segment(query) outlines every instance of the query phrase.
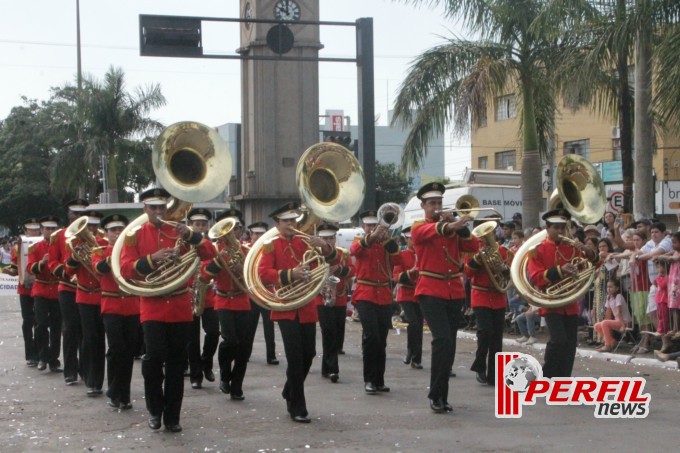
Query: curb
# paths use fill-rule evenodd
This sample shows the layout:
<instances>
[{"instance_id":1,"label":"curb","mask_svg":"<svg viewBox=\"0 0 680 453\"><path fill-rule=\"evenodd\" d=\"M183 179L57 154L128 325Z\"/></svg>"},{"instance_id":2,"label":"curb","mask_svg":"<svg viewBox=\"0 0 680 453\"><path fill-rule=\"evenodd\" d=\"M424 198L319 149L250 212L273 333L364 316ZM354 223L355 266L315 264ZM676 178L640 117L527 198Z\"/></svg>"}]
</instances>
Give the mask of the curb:
<instances>
[{"instance_id":1,"label":"curb","mask_svg":"<svg viewBox=\"0 0 680 453\"><path fill-rule=\"evenodd\" d=\"M678 362L674 360L662 362L654 358L645 358L635 357L628 355L612 353L601 353L591 349L581 348L577 348L577 357L601 360L607 362L612 362L672 370L676 370L680 369ZM545 343L536 343L532 345L524 345L516 342L514 339L504 338L503 343L504 347L509 346L521 348L528 348L540 351L545 350ZM476 334L462 331L458 331L457 337L476 341Z\"/></svg>"}]
</instances>

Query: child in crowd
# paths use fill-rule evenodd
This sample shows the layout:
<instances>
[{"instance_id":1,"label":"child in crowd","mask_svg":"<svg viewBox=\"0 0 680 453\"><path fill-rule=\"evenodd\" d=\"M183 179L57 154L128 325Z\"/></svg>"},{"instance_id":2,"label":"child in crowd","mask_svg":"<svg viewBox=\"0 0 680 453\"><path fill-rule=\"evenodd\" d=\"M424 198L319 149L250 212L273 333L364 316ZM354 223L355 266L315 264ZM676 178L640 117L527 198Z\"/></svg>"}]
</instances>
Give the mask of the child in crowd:
<instances>
[{"instance_id":1,"label":"child in crowd","mask_svg":"<svg viewBox=\"0 0 680 453\"><path fill-rule=\"evenodd\" d=\"M657 289L655 296L655 300L657 305L657 310L658 322L657 333L664 335L668 332L669 328L668 290L668 277L669 263L664 259L658 259L655 264L658 272L655 282Z\"/></svg>"},{"instance_id":2,"label":"child in crowd","mask_svg":"<svg viewBox=\"0 0 680 453\"><path fill-rule=\"evenodd\" d=\"M673 252L667 261L671 262L668 280L668 301L670 324L669 331L669 335L680 336L680 232L676 232L672 236Z\"/></svg>"},{"instance_id":3,"label":"child in crowd","mask_svg":"<svg viewBox=\"0 0 680 453\"><path fill-rule=\"evenodd\" d=\"M596 350L600 352L609 352L613 350L615 345L615 340L612 334L613 331L622 331L628 324L631 320L627 305L620 292L620 285L618 280L612 279L607 282L607 298L606 302L607 314L606 319L595 324L594 329L604 337L604 345Z\"/></svg>"}]
</instances>

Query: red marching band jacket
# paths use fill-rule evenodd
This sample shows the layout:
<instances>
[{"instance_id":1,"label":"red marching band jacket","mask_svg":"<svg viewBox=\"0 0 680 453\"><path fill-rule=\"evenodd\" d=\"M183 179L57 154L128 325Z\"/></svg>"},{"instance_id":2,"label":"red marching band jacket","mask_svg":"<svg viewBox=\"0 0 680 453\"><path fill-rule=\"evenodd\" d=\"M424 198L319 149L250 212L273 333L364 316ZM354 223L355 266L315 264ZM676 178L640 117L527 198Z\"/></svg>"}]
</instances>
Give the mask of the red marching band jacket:
<instances>
[{"instance_id":1,"label":"red marching band jacket","mask_svg":"<svg viewBox=\"0 0 680 453\"><path fill-rule=\"evenodd\" d=\"M419 276L415 292L416 297L423 295L449 300L466 298L463 281L464 253L473 253L479 249L478 240L470 235L470 231L466 228L448 235L444 231L447 222L435 222L429 219L414 222L411 228L411 236L418 259Z\"/></svg>"},{"instance_id":2,"label":"red marching band jacket","mask_svg":"<svg viewBox=\"0 0 680 453\"><path fill-rule=\"evenodd\" d=\"M355 274L355 268L348 250L338 247L337 246L338 262L338 269L334 275L340 279L340 280L336 287L336 297L335 306L342 307L346 307L348 302L348 288L351 283L351 279Z\"/></svg>"},{"instance_id":3,"label":"red marching band jacket","mask_svg":"<svg viewBox=\"0 0 680 453\"><path fill-rule=\"evenodd\" d=\"M466 260L464 271L465 275L470 278L471 288L471 307L485 307L496 310L507 308L507 297L505 292L499 292L494 286L490 276L482 262L479 254L476 254ZM498 250L502 260L509 265L508 257L509 253L507 248L499 245ZM478 241L481 250L482 243Z\"/></svg>"},{"instance_id":4,"label":"red marching band jacket","mask_svg":"<svg viewBox=\"0 0 680 453\"><path fill-rule=\"evenodd\" d=\"M369 246L366 242L365 237L356 237L350 248L351 255L355 258L356 286L352 297L353 301L367 301L379 305L390 305L392 301L392 292L390 286L394 266L402 263L397 242L393 238L383 244L374 243Z\"/></svg>"},{"instance_id":5,"label":"red marching band jacket","mask_svg":"<svg viewBox=\"0 0 680 453\"><path fill-rule=\"evenodd\" d=\"M19 244L15 244L12 248L11 253L11 266L18 271L18 254L21 253L19 249ZM17 295L24 295L31 296L31 288L28 288L21 284L19 284L17 288ZM25 273L25 268L24 271Z\"/></svg>"},{"instance_id":6,"label":"red marching band jacket","mask_svg":"<svg viewBox=\"0 0 680 453\"><path fill-rule=\"evenodd\" d=\"M290 241L279 235L263 246L262 256L258 268L259 275L264 284L278 287L292 283L292 270L300 264L304 254L308 249L307 245L299 236L294 236ZM298 317L300 323L316 323L318 319L317 305L321 304L321 297L318 295L300 309L285 311L271 311L271 317L272 321L285 320L294 320ZM335 248L325 259L330 264L337 264L338 254Z\"/></svg>"},{"instance_id":7,"label":"red marching band jacket","mask_svg":"<svg viewBox=\"0 0 680 453\"><path fill-rule=\"evenodd\" d=\"M544 288L550 284L558 281L564 278L561 266L568 263L571 259L580 255L580 252L572 246L563 242L557 243L547 237L543 242L539 243L535 248L529 251L527 266L530 280L533 285L540 289ZM546 308L540 308L539 313L542 317L550 313L554 313L570 315L578 315L579 311L578 300L562 307L548 309ZM597 255L595 261L597 263Z\"/></svg>"},{"instance_id":8,"label":"red marching band jacket","mask_svg":"<svg viewBox=\"0 0 680 453\"><path fill-rule=\"evenodd\" d=\"M398 284L398 288L396 302L419 302L415 296L415 286L418 279L418 269L411 270L416 266L417 258L414 250L408 248L401 251L400 254L402 263L394 266L393 278L394 282Z\"/></svg>"},{"instance_id":9,"label":"red marching band jacket","mask_svg":"<svg viewBox=\"0 0 680 453\"><path fill-rule=\"evenodd\" d=\"M156 266L151 259L151 255L162 248L174 248L178 238L178 234L172 226L162 224L159 228L147 222L136 231L129 234L124 239L124 243L121 254L121 274L122 278L140 280L155 270ZM183 286L170 294L153 297L140 297L140 322L155 321L170 323L177 322L191 322L193 318L188 282ZM189 243L195 245L200 259L205 260L213 257L214 249L213 245L198 233L194 233L189 239ZM189 249L189 244L185 244L180 247L180 253L184 255Z\"/></svg>"},{"instance_id":10,"label":"red marching band jacket","mask_svg":"<svg viewBox=\"0 0 680 453\"><path fill-rule=\"evenodd\" d=\"M48 263L42 261L44 256L49 253L49 244L46 239L34 244L29 248L26 271L35 276L35 281L31 290L31 296L54 300L58 300L58 288L59 280L50 271L48 267Z\"/></svg>"},{"instance_id":11,"label":"red marching band jacket","mask_svg":"<svg viewBox=\"0 0 680 453\"><path fill-rule=\"evenodd\" d=\"M249 294L242 291L234 281L229 272L222 267L216 251L213 259L202 262L202 277L207 281L214 280L215 289L213 298L214 310L247 311L251 310ZM247 254L245 247L241 246L241 250L244 254ZM229 262L226 259L222 261Z\"/></svg>"},{"instance_id":12,"label":"red marching band jacket","mask_svg":"<svg viewBox=\"0 0 680 453\"><path fill-rule=\"evenodd\" d=\"M66 274L65 264L68 253L65 236L66 228L61 228L61 229L53 233L50 238L49 255L48 266L53 275L59 278L59 284L58 291L69 291L75 293L77 289L76 283L71 281L71 277Z\"/></svg>"},{"instance_id":13,"label":"red marching band jacket","mask_svg":"<svg viewBox=\"0 0 680 453\"><path fill-rule=\"evenodd\" d=\"M70 276L75 276L77 281L76 302L91 305L101 305L101 290L98 276L89 270L85 265L74 259L70 250L68 250L66 255L65 266L65 275ZM107 242L99 237L95 239L100 247L106 246Z\"/></svg>"},{"instance_id":14,"label":"red marching band jacket","mask_svg":"<svg viewBox=\"0 0 680 453\"><path fill-rule=\"evenodd\" d=\"M115 279L111 267L111 254L114 246L110 245L106 247L101 247L94 250L92 256L92 265L97 274L100 276L99 280L101 288L101 314L113 314L125 316L139 315L140 311L140 304L138 296L130 295L122 291Z\"/></svg>"}]
</instances>

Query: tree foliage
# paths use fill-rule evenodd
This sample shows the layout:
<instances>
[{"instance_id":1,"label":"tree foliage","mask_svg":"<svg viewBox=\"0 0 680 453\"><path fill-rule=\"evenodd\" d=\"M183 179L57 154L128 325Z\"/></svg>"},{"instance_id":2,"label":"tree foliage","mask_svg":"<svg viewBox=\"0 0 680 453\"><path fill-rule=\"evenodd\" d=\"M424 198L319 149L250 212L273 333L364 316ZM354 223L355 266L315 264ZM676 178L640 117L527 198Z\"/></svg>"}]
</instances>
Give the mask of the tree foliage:
<instances>
[{"instance_id":1,"label":"tree foliage","mask_svg":"<svg viewBox=\"0 0 680 453\"><path fill-rule=\"evenodd\" d=\"M413 177L405 177L401 175L395 163L383 164L376 162L376 199L377 207L384 203L391 202L399 204L404 204L409 200L411 192L411 187L413 183Z\"/></svg>"}]
</instances>

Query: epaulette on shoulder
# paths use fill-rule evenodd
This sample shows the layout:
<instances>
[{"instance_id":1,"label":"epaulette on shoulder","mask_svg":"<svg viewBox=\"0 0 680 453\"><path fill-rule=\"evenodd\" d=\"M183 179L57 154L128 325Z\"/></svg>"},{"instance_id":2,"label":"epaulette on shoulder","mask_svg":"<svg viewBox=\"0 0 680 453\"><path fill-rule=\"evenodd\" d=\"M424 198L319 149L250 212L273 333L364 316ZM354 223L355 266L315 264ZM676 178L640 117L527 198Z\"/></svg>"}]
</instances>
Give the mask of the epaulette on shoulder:
<instances>
[{"instance_id":1,"label":"epaulette on shoulder","mask_svg":"<svg viewBox=\"0 0 680 453\"><path fill-rule=\"evenodd\" d=\"M531 259L536 257L538 254L538 247L542 244L539 244L534 247L530 249L527 253L527 258Z\"/></svg>"},{"instance_id":2,"label":"epaulette on shoulder","mask_svg":"<svg viewBox=\"0 0 680 453\"><path fill-rule=\"evenodd\" d=\"M91 252L93 255L102 256L104 255L104 252L107 247L103 246L101 247L97 247L91 250L93 251Z\"/></svg>"},{"instance_id":3,"label":"epaulette on shoulder","mask_svg":"<svg viewBox=\"0 0 680 453\"><path fill-rule=\"evenodd\" d=\"M263 245L263 253L267 253L268 254L273 252L275 248L274 241L278 239L278 236L266 241Z\"/></svg>"},{"instance_id":4,"label":"epaulette on shoulder","mask_svg":"<svg viewBox=\"0 0 680 453\"><path fill-rule=\"evenodd\" d=\"M354 238L353 242L357 242L361 240L364 236L362 235L356 235Z\"/></svg>"},{"instance_id":5,"label":"epaulette on shoulder","mask_svg":"<svg viewBox=\"0 0 680 453\"><path fill-rule=\"evenodd\" d=\"M63 228L53 232L50 236L50 244L57 242L59 234L63 229Z\"/></svg>"},{"instance_id":6,"label":"epaulette on shoulder","mask_svg":"<svg viewBox=\"0 0 680 453\"><path fill-rule=\"evenodd\" d=\"M136 246L137 244L137 234L138 228L128 232L127 233L125 237L124 244L127 246Z\"/></svg>"},{"instance_id":7,"label":"epaulette on shoulder","mask_svg":"<svg viewBox=\"0 0 680 453\"><path fill-rule=\"evenodd\" d=\"M422 219L420 220L414 221L411 226L411 231L412 231L418 227L423 225L427 223L426 220Z\"/></svg>"}]
</instances>

